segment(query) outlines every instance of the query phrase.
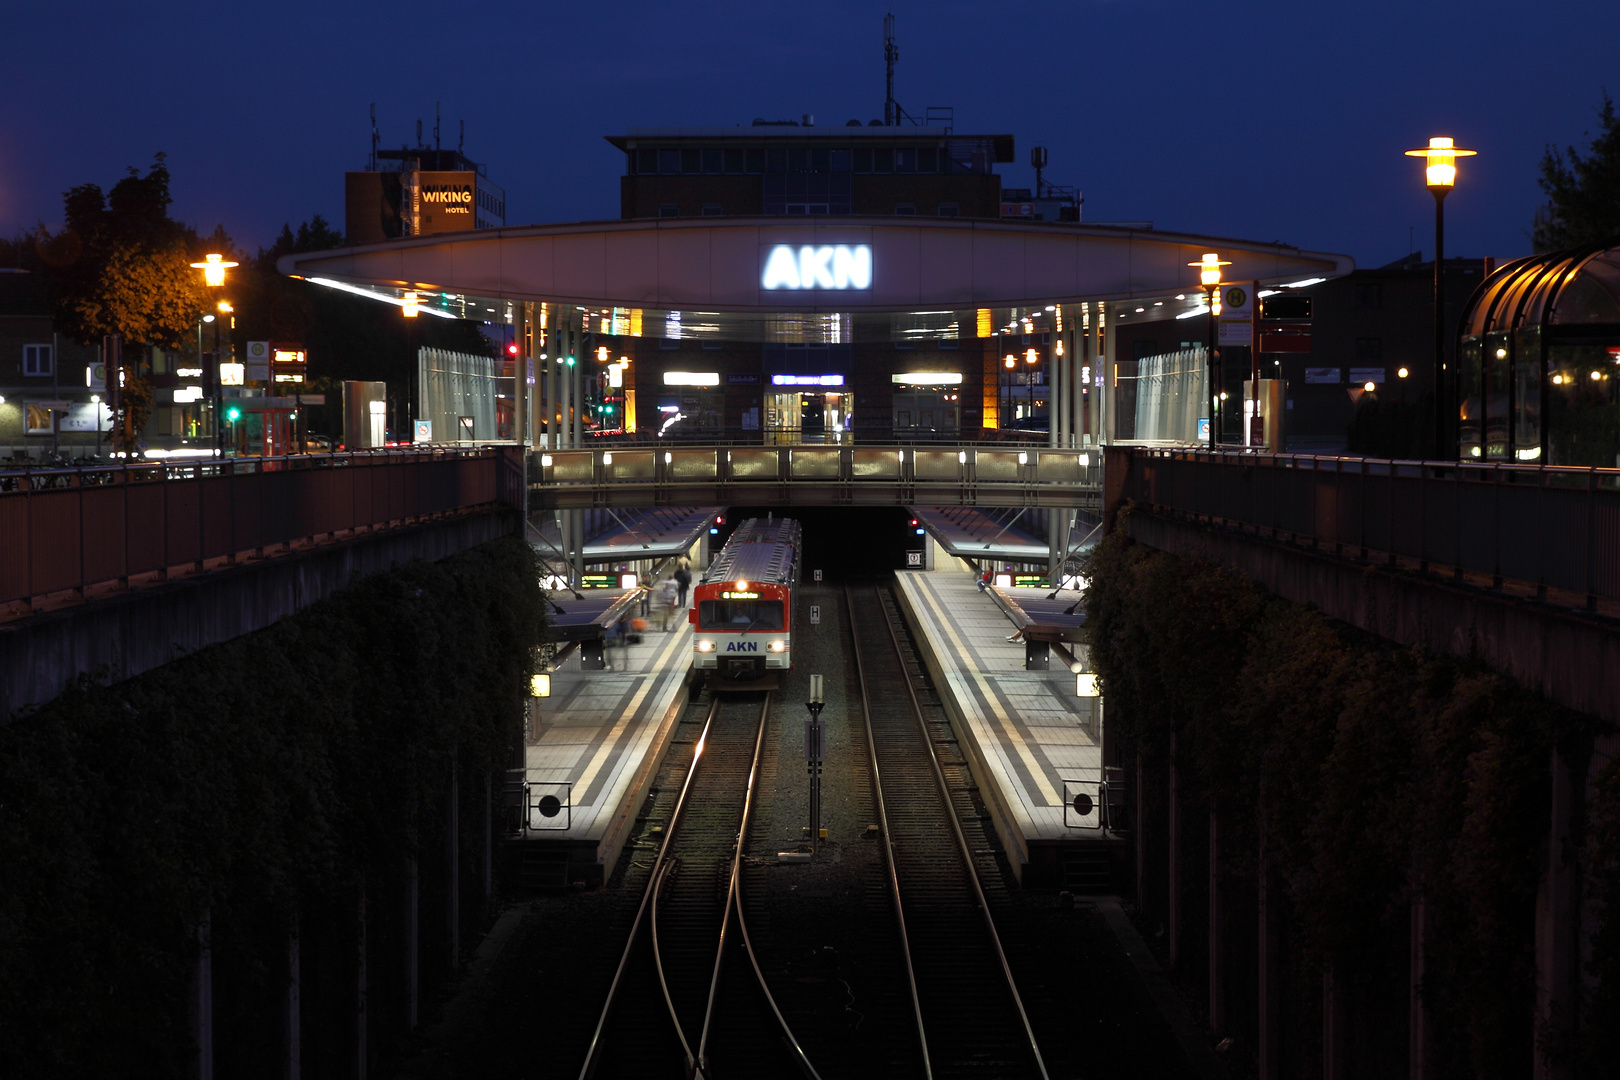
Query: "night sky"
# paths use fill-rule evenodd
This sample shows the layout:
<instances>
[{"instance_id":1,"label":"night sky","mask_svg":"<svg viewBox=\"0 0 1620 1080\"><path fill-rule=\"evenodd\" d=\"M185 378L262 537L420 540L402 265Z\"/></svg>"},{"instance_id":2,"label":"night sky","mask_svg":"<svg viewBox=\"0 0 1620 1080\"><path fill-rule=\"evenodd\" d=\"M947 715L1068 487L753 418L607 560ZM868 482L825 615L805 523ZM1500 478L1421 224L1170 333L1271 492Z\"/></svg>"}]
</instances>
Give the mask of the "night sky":
<instances>
[{"instance_id":1,"label":"night sky","mask_svg":"<svg viewBox=\"0 0 1620 1080\"><path fill-rule=\"evenodd\" d=\"M718 126L813 114L819 126L883 115L882 15L898 16L897 100L919 116L928 105L953 105L959 133L1013 133L1019 160L1000 167L1005 187L1031 186L1030 146L1049 146L1048 180L1082 189L1085 221L1152 221L1159 227L1347 253L1368 267L1432 248L1432 200L1421 185L1421 163L1400 154L1439 133L1475 149L1447 203L1448 254L1505 258L1528 252L1539 159L1547 143L1585 145L1604 88L1620 94L1620 3L1182 3L1160 2L801 4L540 3L104 4L64 2L10 8L0 121L0 228L6 235L61 220L61 192L81 182L111 183L164 150L174 177L174 215L208 232L219 222L249 251L317 212L342 228L343 171L366 166L372 101L385 148L414 141L418 117L430 144L435 102L442 102L444 144L453 147L466 120L466 149L508 193L508 224L617 218L622 156L601 138L636 125Z\"/></svg>"}]
</instances>

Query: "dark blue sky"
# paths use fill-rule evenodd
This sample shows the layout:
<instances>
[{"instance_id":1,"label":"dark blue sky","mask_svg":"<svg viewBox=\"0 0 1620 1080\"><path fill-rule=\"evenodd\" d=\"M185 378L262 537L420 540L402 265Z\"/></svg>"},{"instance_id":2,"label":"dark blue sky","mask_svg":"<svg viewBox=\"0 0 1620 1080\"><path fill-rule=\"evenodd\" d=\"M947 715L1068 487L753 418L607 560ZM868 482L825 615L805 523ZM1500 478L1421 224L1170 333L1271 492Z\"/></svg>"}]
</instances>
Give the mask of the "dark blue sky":
<instances>
[{"instance_id":1,"label":"dark blue sky","mask_svg":"<svg viewBox=\"0 0 1620 1080\"><path fill-rule=\"evenodd\" d=\"M220 222L249 250L316 212L342 227L342 172L364 167L374 100L385 147L414 140L417 117L431 130L435 100L443 103L445 142L467 121L467 152L507 189L509 223L616 218L622 158L601 137L634 125L731 125L812 113L821 125L882 116L881 16L898 16L897 99L912 112L952 104L959 131L1014 133L1019 163L1001 168L1006 186L1029 186L1028 147L1050 147L1049 179L1083 189L1087 221L1152 220L1160 227L1348 253L1366 267L1432 248L1432 202L1404 150L1444 133L1477 150L1447 203L1449 253L1504 258L1528 251L1538 163L1546 143L1585 145L1603 89L1620 92L1620 3L1570 0L1556 4L1386 2L1227 4L1169 2L708 4L620 3L162 4L145 6L67 1L12 9L0 82L0 232L60 222L62 191L87 180L106 185L165 150L174 176L175 215L207 231Z\"/></svg>"}]
</instances>

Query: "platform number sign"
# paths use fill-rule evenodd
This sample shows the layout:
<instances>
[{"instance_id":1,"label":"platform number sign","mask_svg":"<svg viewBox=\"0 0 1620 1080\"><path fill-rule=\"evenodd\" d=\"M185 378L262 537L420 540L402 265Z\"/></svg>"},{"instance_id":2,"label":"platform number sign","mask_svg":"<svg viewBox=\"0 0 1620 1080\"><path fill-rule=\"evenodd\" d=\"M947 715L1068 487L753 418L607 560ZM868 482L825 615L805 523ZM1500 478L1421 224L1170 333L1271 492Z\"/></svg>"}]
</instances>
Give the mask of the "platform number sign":
<instances>
[{"instance_id":1,"label":"platform number sign","mask_svg":"<svg viewBox=\"0 0 1620 1080\"><path fill-rule=\"evenodd\" d=\"M922 565L922 559L923 553L919 551L906 551L906 563L908 567L917 567Z\"/></svg>"},{"instance_id":2,"label":"platform number sign","mask_svg":"<svg viewBox=\"0 0 1620 1080\"><path fill-rule=\"evenodd\" d=\"M813 570L813 580L820 583L823 579L823 572L819 569Z\"/></svg>"},{"instance_id":3,"label":"platform number sign","mask_svg":"<svg viewBox=\"0 0 1620 1080\"><path fill-rule=\"evenodd\" d=\"M811 605L809 609L810 615L810 624L819 626L821 610L819 605Z\"/></svg>"}]
</instances>

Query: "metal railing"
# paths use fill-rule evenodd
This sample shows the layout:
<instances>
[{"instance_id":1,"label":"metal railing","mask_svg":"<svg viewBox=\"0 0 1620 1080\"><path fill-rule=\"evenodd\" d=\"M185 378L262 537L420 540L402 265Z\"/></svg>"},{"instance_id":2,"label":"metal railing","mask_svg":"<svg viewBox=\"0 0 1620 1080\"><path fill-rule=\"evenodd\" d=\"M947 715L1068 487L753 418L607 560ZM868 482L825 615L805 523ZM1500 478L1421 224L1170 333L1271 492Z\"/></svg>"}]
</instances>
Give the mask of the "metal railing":
<instances>
[{"instance_id":1,"label":"metal railing","mask_svg":"<svg viewBox=\"0 0 1620 1080\"><path fill-rule=\"evenodd\" d=\"M724 505L739 501L799 504L1072 506L1101 495L1102 463L1097 451L1038 448L988 449L973 445L853 446L673 446L655 448L595 447L588 449L532 452L529 458L530 506L537 509L645 505Z\"/></svg>"},{"instance_id":2,"label":"metal railing","mask_svg":"<svg viewBox=\"0 0 1620 1080\"><path fill-rule=\"evenodd\" d=\"M1110 507L1127 500L1158 510L1195 516L1373 562L1415 561L1422 570L1434 565L1489 578L1495 588L1511 580L1533 585L1541 597L1551 588L1583 596L1589 609L1600 599L1620 599L1620 470L1460 462L1395 461L1361 458L1125 448L1109 449Z\"/></svg>"},{"instance_id":3,"label":"metal railing","mask_svg":"<svg viewBox=\"0 0 1620 1080\"><path fill-rule=\"evenodd\" d=\"M139 461L103 467L0 470L0 605L95 586L183 567L201 570L206 562L346 533L369 531L440 515L496 505L521 507L523 478L518 450L485 448L473 450L386 451L280 457Z\"/></svg>"}]
</instances>

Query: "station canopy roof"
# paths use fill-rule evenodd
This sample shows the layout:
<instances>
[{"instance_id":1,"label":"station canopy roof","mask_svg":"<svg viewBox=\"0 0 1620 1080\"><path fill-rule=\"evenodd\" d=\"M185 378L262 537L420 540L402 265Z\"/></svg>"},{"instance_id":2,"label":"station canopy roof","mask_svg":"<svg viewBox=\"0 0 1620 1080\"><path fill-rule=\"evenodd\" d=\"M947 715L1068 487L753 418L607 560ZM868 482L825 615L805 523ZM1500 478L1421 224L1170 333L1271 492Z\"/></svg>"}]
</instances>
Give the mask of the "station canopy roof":
<instances>
[{"instance_id":1,"label":"station canopy roof","mask_svg":"<svg viewBox=\"0 0 1620 1080\"><path fill-rule=\"evenodd\" d=\"M1474 336L1523 328L1567 329L1578 333L1583 328L1620 326L1620 248L1601 244L1529 256L1504 265L1481 284L1471 301L1463 322L1463 335Z\"/></svg>"},{"instance_id":2,"label":"station canopy roof","mask_svg":"<svg viewBox=\"0 0 1620 1080\"><path fill-rule=\"evenodd\" d=\"M688 218L545 225L438 234L282 257L280 272L397 305L413 291L425 315L506 323L518 302L564 304L585 310L589 330L615 335L814 344L986 337L1012 330L1050 310L1078 315L1072 304L1104 304L1111 318L1167 318L1199 312L1203 302L1195 263L1208 251L1226 260L1225 281L1280 287L1345 275L1355 268L1349 256L1306 251L1291 246L1104 225L895 217L828 217ZM794 269L800 269L817 287L796 288Z\"/></svg>"}]
</instances>

